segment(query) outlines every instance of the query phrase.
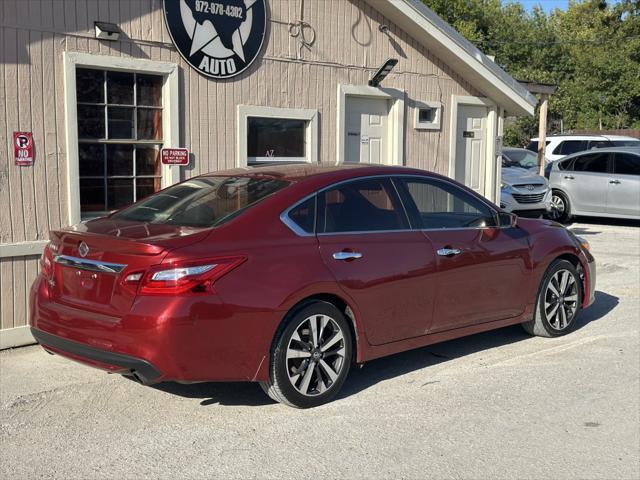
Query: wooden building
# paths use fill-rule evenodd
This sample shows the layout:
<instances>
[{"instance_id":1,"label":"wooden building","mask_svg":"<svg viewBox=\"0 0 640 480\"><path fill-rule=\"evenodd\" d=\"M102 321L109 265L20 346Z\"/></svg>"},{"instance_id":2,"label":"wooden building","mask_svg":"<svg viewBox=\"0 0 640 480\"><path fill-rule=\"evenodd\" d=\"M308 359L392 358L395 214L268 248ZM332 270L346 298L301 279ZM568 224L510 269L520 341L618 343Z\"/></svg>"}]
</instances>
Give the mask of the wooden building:
<instances>
[{"instance_id":1,"label":"wooden building","mask_svg":"<svg viewBox=\"0 0 640 480\"><path fill-rule=\"evenodd\" d=\"M499 196L502 122L505 115L532 115L536 101L525 89L418 0L2 0L0 7L0 348L32 342L28 327L28 296L49 231L109 212L163 187L206 172L273 161L293 161L321 163L366 162L407 165L449 175L493 200ZM187 147L191 153L188 166L163 165L159 159L162 147ZM17 165L16 132L31 133L32 165ZM374 73L389 59L398 60L378 84Z\"/></svg>"}]
</instances>

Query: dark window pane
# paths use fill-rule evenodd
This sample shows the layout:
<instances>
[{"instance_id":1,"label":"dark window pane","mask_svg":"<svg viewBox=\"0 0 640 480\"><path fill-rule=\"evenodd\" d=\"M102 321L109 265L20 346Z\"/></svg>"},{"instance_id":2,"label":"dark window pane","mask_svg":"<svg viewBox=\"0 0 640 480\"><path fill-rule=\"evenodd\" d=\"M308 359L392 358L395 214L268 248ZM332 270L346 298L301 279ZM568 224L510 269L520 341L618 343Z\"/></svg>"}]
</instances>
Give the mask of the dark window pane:
<instances>
[{"instance_id":1,"label":"dark window pane","mask_svg":"<svg viewBox=\"0 0 640 480\"><path fill-rule=\"evenodd\" d=\"M96 70L82 69L78 68L76 71L76 82L77 102L104 103L104 72L101 70Z\"/></svg>"},{"instance_id":2,"label":"dark window pane","mask_svg":"<svg viewBox=\"0 0 640 480\"><path fill-rule=\"evenodd\" d=\"M291 210L288 215L291 220L305 232L310 233L314 233L315 221L315 196L314 196Z\"/></svg>"},{"instance_id":3,"label":"dark window pane","mask_svg":"<svg viewBox=\"0 0 640 480\"><path fill-rule=\"evenodd\" d=\"M104 146L100 144L95 144L79 143L79 172L80 176L100 176L104 175Z\"/></svg>"},{"instance_id":4,"label":"dark window pane","mask_svg":"<svg viewBox=\"0 0 640 480\"><path fill-rule=\"evenodd\" d=\"M615 173L619 174L634 175L640 175L640 155L636 155L629 153L616 153L614 159L614 163Z\"/></svg>"},{"instance_id":5,"label":"dark window pane","mask_svg":"<svg viewBox=\"0 0 640 480\"><path fill-rule=\"evenodd\" d=\"M198 227L210 227L224 223L261 200L288 185L286 181L268 178L236 177L221 177L211 176L192 179L181 184L170 187L137 203L123 212L117 214L115 218L136 221Z\"/></svg>"},{"instance_id":6,"label":"dark window pane","mask_svg":"<svg viewBox=\"0 0 640 480\"><path fill-rule=\"evenodd\" d=\"M109 71L107 74L107 102L110 104L122 104L133 105L134 101L133 91L134 81L134 76L132 73Z\"/></svg>"},{"instance_id":7,"label":"dark window pane","mask_svg":"<svg viewBox=\"0 0 640 480\"><path fill-rule=\"evenodd\" d=\"M81 212L88 212L105 211L104 194L104 179L86 179L80 178L80 196Z\"/></svg>"},{"instance_id":8,"label":"dark window pane","mask_svg":"<svg viewBox=\"0 0 640 480\"><path fill-rule=\"evenodd\" d=\"M573 170L577 172L582 171L584 172L607 173L607 165L609 154L607 153L594 153L580 156L574 160Z\"/></svg>"},{"instance_id":9,"label":"dark window pane","mask_svg":"<svg viewBox=\"0 0 640 480\"><path fill-rule=\"evenodd\" d=\"M470 194L453 185L447 183L429 180L405 180L403 183L410 198L407 202L412 219L418 228L435 229L495 226L494 212L485 204Z\"/></svg>"},{"instance_id":10,"label":"dark window pane","mask_svg":"<svg viewBox=\"0 0 640 480\"><path fill-rule=\"evenodd\" d=\"M160 178L136 178L136 202L154 193L160 189Z\"/></svg>"},{"instance_id":11,"label":"dark window pane","mask_svg":"<svg viewBox=\"0 0 640 480\"><path fill-rule=\"evenodd\" d=\"M137 111L137 138L143 140L154 140L162 138L162 110L157 109L139 108Z\"/></svg>"},{"instance_id":12,"label":"dark window pane","mask_svg":"<svg viewBox=\"0 0 640 480\"><path fill-rule=\"evenodd\" d=\"M532 141L527 145L526 149L537 153L538 147L538 141ZM550 141L546 141L545 143L545 147L549 145Z\"/></svg>"},{"instance_id":13,"label":"dark window pane","mask_svg":"<svg viewBox=\"0 0 640 480\"><path fill-rule=\"evenodd\" d=\"M423 123L426 122L433 122L435 117L436 112L436 108L420 108L419 111L419 122Z\"/></svg>"},{"instance_id":14,"label":"dark window pane","mask_svg":"<svg viewBox=\"0 0 640 480\"><path fill-rule=\"evenodd\" d=\"M129 176L133 175L133 145L107 145L107 175L112 176Z\"/></svg>"},{"instance_id":15,"label":"dark window pane","mask_svg":"<svg viewBox=\"0 0 640 480\"><path fill-rule=\"evenodd\" d=\"M133 203L133 179L107 179L107 210L111 211L112 210L121 208Z\"/></svg>"},{"instance_id":16,"label":"dark window pane","mask_svg":"<svg viewBox=\"0 0 640 480\"><path fill-rule=\"evenodd\" d=\"M564 160L558 163L558 169L561 170L569 170L571 167L572 162L573 164L573 159L568 159L570 160ZM548 164L551 165L553 164Z\"/></svg>"},{"instance_id":17,"label":"dark window pane","mask_svg":"<svg viewBox=\"0 0 640 480\"><path fill-rule=\"evenodd\" d=\"M569 155L570 154L585 150L587 149L587 141L579 140L568 140L562 142L554 149L553 154Z\"/></svg>"},{"instance_id":18,"label":"dark window pane","mask_svg":"<svg viewBox=\"0 0 640 480\"><path fill-rule=\"evenodd\" d=\"M163 79L161 76L137 74L137 105L150 106L162 106L162 91Z\"/></svg>"},{"instance_id":19,"label":"dark window pane","mask_svg":"<svg viewBox=\"0 0 640 480\"><path fill-rule=\"evenodd\" d=\"M612 146L611 142L610 142L606 140L593 140L588 142L588 149L601 148L607 148Z\"/></svg>"},{"instance_id":20,"label":"dark window pane","mask_svg":"<svg viewBox=\"0 0 640 480\"><path fill-rule=\"evenodd\" d=\"M79 138L85 138L100 139L105 138L105 126L104 107L100 106L78 105L77 109L78 123L78 134Z\"/></svg>"},{"instance_id":21,"label":"dark window pane","mask_svg":"<svg viewBox=\"0 0 640 480\"><path fill-rule=\"evenodd\" d=\"M321 194L323 207L320 217L319 230L324 233L393 230L407 228L406 220L402 207L394 194L388 181L377 180L357 180L326 191Z\"/></svg>"},{"instance_id":22,"label":"dark window pane","mask_svg":"<svg viewBox=\"0 0 640 480\"><path fill-rule=\"evenodd\" d=\"M159 147L146 147L138 146L136 149L136 175L153 175L160 176L160 160L159 155L160 151Z\"/></svg>"},{"instance_id":23,"label":"dark window pane","mask_svg":"<svg viewBox=\"0 0 640 480\"><path fill-rule=\"evenodd\" d=\"M248 120L248 139L247 141L248 155L253 160L268 160L272 157L289 158L302 160L305 156L305 128L306 122L303 120L297 120L273 118L250 118Z\"/></svg>"},{"instance_id":24,"label":"dark window pane","mask_svg":"<svg viewBox=\"0 0 640 480\"><path fill-rule=\"evenodd\" d=\"M120 139L124 138L129 139L134 138L133 123L133 116L134 108L126 107L108 107L108 131L110 139Z\"/></svg>"}]
</instances>

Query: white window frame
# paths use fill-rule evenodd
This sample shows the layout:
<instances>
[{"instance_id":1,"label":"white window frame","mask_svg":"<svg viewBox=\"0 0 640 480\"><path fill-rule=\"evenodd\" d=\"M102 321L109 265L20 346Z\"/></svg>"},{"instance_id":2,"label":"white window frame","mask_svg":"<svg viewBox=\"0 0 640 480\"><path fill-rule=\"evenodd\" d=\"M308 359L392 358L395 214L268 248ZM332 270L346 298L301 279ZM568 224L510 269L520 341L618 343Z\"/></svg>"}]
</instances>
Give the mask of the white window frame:
<instances>
[{"instance_id":1,"label":"white window frame","mask_svg":"<svg viewBox=\"0 0 640 480\"><path fill-rule=\"evenodd\" d=\"M360 85L350 85L338 84L337 135L337 147L336 164L344 164L346 143L346 102L347 96L354 96L387 99L392 103L388 118L388 123L390 147L389 153L390 165L404 165L405 161L404 156L404 133L405 91L392 88L375 87Z\"/></svg>"},{"instance_id":2,"label":"white window frame","mask_svg":"<svg viewBox=\"0 0 640 480\"><path fill-rule=\"evenodd\" d=\"M272 118L302 120L306 121L305 140L305 157L300 159L288 157L268 157L268 161L298 161L315 164L318 163L318 131L319 127L318 110L312 109L296 109L248 105L238 105L237 110L237 154L236 163L237 167L248 167L248 118Z\"/></svg>"},{"instance_id":3,"label":"white window frame","mask_svg":"<svg viewBox=\"0 0 640 480\"><path fill-rule=\"evenodd\" d=\"M496 163L500 162L496 155L496 138L498 131L498 108L497 104L488 98L484 97L453 95L451 101L449 157L449 177L455 180L456 137L458 106L463 105L482 106L487 108L487 113L485 125L486 130L485 134L486 142L486 162L488 163L485 167L484 196L492 201L500 192L494 192L495 179L497 167Z\"/></svg>"},{"instance_id":4,"label":"white window frame","mask_svg":"<svg viewBox=\"0 0 640 480\"><path fill-rule=\"evenodd\" d=\"M64 85L67 158L68 222L72 225L81 222L79 171L79 158L77 112L76 68L93 68L105 70L131 72L164 76L165 80L162 88L163 108L163 147L179 147L179 102L178 67L176 63L154 61L139 59L115 57L74 52L64 52L63 58L64 66ZM161 165L161 186L164 188L180 181L180 171L178 166Z\"/></svg>"},{"instance_id":5,"label":"white window frame","mask_svg":"<svg viewBox=\"0 0 640 480\"><path fill-rule=\"evenodd\" d=\"M415 104L414 129L419 130L441 130L442 107L442 103L435 101L417 101ZM419 118L420 109L435 109L435 114L433 120L429 122L422 122Z\"/></svg>"}]
</instances>

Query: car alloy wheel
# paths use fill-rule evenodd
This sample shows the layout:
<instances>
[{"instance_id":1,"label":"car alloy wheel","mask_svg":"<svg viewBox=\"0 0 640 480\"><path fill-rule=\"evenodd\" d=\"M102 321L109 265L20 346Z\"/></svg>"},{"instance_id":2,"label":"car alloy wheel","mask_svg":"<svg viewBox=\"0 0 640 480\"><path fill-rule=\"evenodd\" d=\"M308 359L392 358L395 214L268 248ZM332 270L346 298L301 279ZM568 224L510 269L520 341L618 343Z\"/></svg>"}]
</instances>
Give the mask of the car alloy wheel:
<instances>
[{"instance_id":1,"label":"car alloy wheel","mask_svg":"<svg viewBox=\"0 0 640 480\"><path fill-rule=\"evenodd\" d=\"M571 323L575 317L578 307L579 294L578 289L578 285L572 273L567 270L563 269L556 272L548 283L544 298L544 312L547 320L552 328L558 331L565 330Z\"/></svg>"},{"instance_id":2,"label":"car alloy wheel","mask_svg":"<svg viewBox=\"0 0 640 480\"><path fill-rule=\"evenodd\" d=\"M566 206L564 200L559 194L553 193L551 200L551 209L548 214L552 220L557 220L561 218L565 214Z\"/></svg>"},{"instance_id":3,"label":"car alloy wheel","mask_svg":"<svg viewBox=\"0 0 640 480\"><path fill-rule=\"evenodd\" d=\"M288 376L292 386L301 394L307 396L315 396L323 393L331 388L340 374L345 362L345 340L343 332L334 319L326 315L319 314L310 316L302 321L294 331L290 338L286 353L286 359Z\"/></svg>"}]
</instances>

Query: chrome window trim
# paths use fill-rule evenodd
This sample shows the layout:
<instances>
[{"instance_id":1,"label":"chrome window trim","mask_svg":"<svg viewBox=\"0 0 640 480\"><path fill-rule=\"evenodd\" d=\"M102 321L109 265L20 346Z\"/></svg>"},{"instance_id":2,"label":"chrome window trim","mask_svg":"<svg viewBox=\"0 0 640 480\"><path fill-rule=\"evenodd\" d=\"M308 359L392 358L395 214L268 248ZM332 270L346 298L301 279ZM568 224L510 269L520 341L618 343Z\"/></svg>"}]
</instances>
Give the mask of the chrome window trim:
<instances>
[{"instance_id":1,"label":"chrome window trim","mask_svg":"<svg viewBox=\"0 0 640 480\"><path fill-rule=\"evenodd\" d=\"M289 212L310 198L332 188L349 182L368 179L385 178L390 180L396 191L409 225L411 225L404 203L393 180L400 178L411 178L446 183L455 188L460 189L460 187L447 179L435 178L425 175L406 173L408 174L382 174L357 177L343 180L324 187L304 197L289 207L280 214L280 220L291 230L297 235L302 237L319 236L346 235L372 234L379 233L395 233L443 231L486 230L492 228L497 228L501 229L510 228L512 226L478 227L436 228L426 229L412 228L406 229L382 230L358 231L321 233L309 233L304 231L288 217ZM486 206L498 217L500 212L483 197L479 195L476 198ZM316 201L316 217L317 215L317 199Z\"/></svg>"},{"instance_id":2,"label":"chrome window trim","mask_svg":"<svg viewBox=\"0 0 640 480\"><path fill-rule=\"evenodd\" d=\"M123 271L128 266L125 264L119 264L107 262L97 261L81 258L63 255L54 255L54 262L66 266L88 271L113 274L117 274Z\"/></svg>"}]
</instances>

